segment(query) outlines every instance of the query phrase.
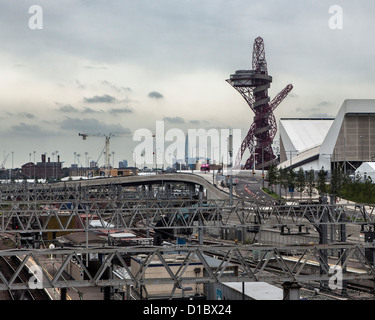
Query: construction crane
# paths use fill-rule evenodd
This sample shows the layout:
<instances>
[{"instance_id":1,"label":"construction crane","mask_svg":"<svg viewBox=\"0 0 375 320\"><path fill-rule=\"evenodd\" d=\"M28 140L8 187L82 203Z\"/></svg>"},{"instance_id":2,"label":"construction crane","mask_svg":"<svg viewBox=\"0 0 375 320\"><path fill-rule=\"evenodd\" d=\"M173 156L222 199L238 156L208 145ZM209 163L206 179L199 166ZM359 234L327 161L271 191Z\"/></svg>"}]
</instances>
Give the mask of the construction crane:
<instances>
[{"instance_id":1,"label":"construction crane","mask_svg":"<svg viewBox=\"0 0 375 320\"><path fill-rule=\"evenodd\" d=\"M83 140L86 140L88 136L99 137L105 137L105 167L106 175L108 175L110 167L110 138L114 136L130 136L133 134L129 132L130 133L119 133L113 134L115 133L102 134L104 133L91 134L83 133L79 133L79 136L82 136Z\"/></svg>"},{"instance_id":2,"label":"construction crane","mask_svg":"<svg viewBox=\"0 0 375 320\"><path fill-rule=\"evenodd\" d=\"M9 152L4 159L0 166L1 169L5 169L5 164L9 155Z\"/></svg>"},{"instance_id":3,"label":"construction crane","mask_svg":"<svg viewBox=\"0 0 375 320\"><path fill-rule=\"evenodd\" d=\"M79 136L82 136L83 140L86 140L88 136L105 137L105 167L106 175L108 176L109 171L110 167L110 151L109 153L110 147L110 139L112 136L116 136L116 134L108 133L110 134L101 134L103 133L93 134L79 133Z\"/></svg>"}]
</instances>

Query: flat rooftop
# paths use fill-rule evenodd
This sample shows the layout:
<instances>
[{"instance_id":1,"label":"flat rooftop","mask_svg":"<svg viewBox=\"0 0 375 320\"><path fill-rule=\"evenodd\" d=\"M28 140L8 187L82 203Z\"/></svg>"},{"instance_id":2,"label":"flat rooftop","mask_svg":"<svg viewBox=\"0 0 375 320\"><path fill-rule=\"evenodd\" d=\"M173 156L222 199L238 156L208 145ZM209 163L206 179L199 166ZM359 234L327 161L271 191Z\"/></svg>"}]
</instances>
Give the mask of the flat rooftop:
<instances>
[{"instance_id":1,"label":"flat rooftop","mask_svg":"<svg viewBox=\"0 0 375 320\"><path fill-rule=\"evenodd\" d=\"M253 299L258 300L283 300L283 291L282 289L272 285L265 282L245 282L244 289L244 294ZM243 293L242 282L224 282L223 284L241 293Z\"/></svg>"}]
</instances>

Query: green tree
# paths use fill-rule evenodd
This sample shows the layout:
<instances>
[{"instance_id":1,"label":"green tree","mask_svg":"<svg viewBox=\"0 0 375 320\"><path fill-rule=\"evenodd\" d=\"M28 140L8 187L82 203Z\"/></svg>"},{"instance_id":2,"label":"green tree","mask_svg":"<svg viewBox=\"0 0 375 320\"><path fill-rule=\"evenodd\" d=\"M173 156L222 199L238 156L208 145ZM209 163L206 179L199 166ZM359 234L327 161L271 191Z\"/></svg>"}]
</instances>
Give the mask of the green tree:
<instances>
[{"instance_id":1,"label":"green tree","mask_svg":"<svg viewBox=\"0 0 375 320\"><path fill-rule=\"evenodd\" d=\"M341 196L342 186L343 188L343 183L345 180L342 168L341 167L337 165L333 170L331 175L330 186L330 193L336 195Z\"/></svg>"},{"instance_id":2,"label":"green tree","mask_svg":"<svg viewBox=\"0 0 375 320\"><path fill-rule=\"evenodd\" d=\"M284 168L279 168L279 181L280 185L284 188L285 197L287 195L288 181L288 169Z\"/></svg>"},{"instance_id":3,"label":"green tree","mask_svg":"<svg viewBox=\"0 0 375 320\"><path fill-rule=\"evenodd\" d=\"M297 176L295 171L294 170L290 168L287 172L287 177L288 187L291 191L292 192L292 196L293 198L293 193L295 188L296 180L296 176Z\"/></svg>"},{"instance_id":4,"label":"green tree","mask_svg":"<svg viewBox=\"0 0 375 320\"><path fill-rule=\"evenodd\" d=\"M302 193L304 190L306 186L306 182L305 173L302 167L300 167L298 173L297 172L296 182L297 190L300 194L300 198L302 198Z\"/></svg>"},{"instance_id":5,"label":"green tree","mask_svg":"<svg viewBox=\"0 0 375 320\"><path fill-rule=\"evenodd\" d=\"M365 180L363 184L363 196L364 200L363 202L369 203L373 202L371 200L373 192L373 185L371 177L368 176Z\"/></svg>"},{"instance_id":6,"label":"green tree","mask_svg":"<svg viewBox=\"0 0 375 320\"><path fill-rule=\"evenodd\" d=\"M322 167L320 171L319 169L317 180L317 184L316 188L321 195L327 193L327 189L326 178L326 172L324 169L324 167Z\"/></svg>"},{"instance_id":7,"label":"green tree","mask_svg":"<svg viewBox=\"0 0 375 320\"><path fill-rule=\"evenodd\" d=\"M311 170L307 172L306 177L307 192L310 198L311 198L315 187L315 172L312 168Z\"/></svg>"},{"instance_id":8,"label":"green tree","mask_svg":"<svg viewBox=\"0 0 375 320\"><path fill-rule=\"evenodd\" d=\"M347 175L342 177L342 181L339 192L340 196L351 201L362 203L368 203L375 204L375 185L370 177L364 179L361 175L357 175L352 179Z\"/></svg>"},{"instance_id":9,"label":"green tree","mask_svg":"<svg viewBox=\"0 0 375 320\"><path fill-rule=\"evenodd\" d=\"M278 171L276 166L272 164L271 165L268 169L267 174L267 176L269 188L272 192L274 192L273 187L277 184L278 180Z\"/></svg>"},{"instance_id":10,"label":"green tree","mask_svg":"<svg viewBox=\"0 0 375 320\"><path fill-rule=\"evenodd\" d=\"M362 200L360 200L362 192L363 192L362 182L362 178L361 176L357 174L354 179L344 179L344 182L341 189L341 196L342 196L349 200L355 201L362 202Z\"/></svg>"}]
</instances>

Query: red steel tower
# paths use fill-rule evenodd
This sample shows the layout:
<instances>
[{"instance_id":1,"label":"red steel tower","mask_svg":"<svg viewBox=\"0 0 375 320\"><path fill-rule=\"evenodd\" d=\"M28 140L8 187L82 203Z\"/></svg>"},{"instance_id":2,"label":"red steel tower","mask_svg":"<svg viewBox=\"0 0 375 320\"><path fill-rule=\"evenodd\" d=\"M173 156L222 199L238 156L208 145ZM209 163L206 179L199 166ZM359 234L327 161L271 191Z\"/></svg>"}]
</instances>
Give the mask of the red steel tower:
<instances>
[{"instance_id":1,"label":"red steel tower","mask_svg":"<svg viewBox=\"0 0 375 320\"><path fill-rule=\"evenodd\" d=\"M273 112L293 88L291 84L287 85L271 102L268 94L268 90L272 81L272 77L268 75L267 64L265 57L264 43L262 37L258 37L254 40L252 63L252 70L238 70L233 74L226 81L230 84L241 94L255 114L253 122L248 132L241 145L235 161L235 167L239 167L245 150L248 148L250 152L250 156L244 165L244 169L252 169L254 164L256 169L266 169L273 163L277 161L272 149L272 143L277 131L277 125Z\"/></svg>"}]
</instances>

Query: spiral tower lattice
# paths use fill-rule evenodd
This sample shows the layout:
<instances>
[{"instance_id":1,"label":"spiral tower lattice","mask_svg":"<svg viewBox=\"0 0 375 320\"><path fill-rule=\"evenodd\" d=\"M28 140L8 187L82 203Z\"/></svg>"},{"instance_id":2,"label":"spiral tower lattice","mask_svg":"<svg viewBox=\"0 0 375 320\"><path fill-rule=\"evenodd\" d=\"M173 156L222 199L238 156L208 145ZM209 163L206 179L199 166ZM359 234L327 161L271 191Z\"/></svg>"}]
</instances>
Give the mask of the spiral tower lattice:
<instances>
[{"instance_id":1,"label":"spiral tower lattice","mask_svg":"<svg viewBox=\"0 0 375 320\"><path fill-rule=\"evenodd\" d=\"M273 111L283 100L294 87L290 84L287 86L271 101L268 95L268 90L272 81L272 77L268 75L267 63L265 56L264 43L262 37L257 37L254 42L253 48L252 65L252 70L238 70L233 74L226 81L234 87L244 98L255 115L249 130L240 147L235 162L235 167L239 168L244 153L248 148L251 156L247 159L243 169L250 169L254 167L258 170L262 168L267 169L271 164L275 164L277 160L272 148L272 143L277 131L277 126Z\"/></svg>"}]
</instances>

